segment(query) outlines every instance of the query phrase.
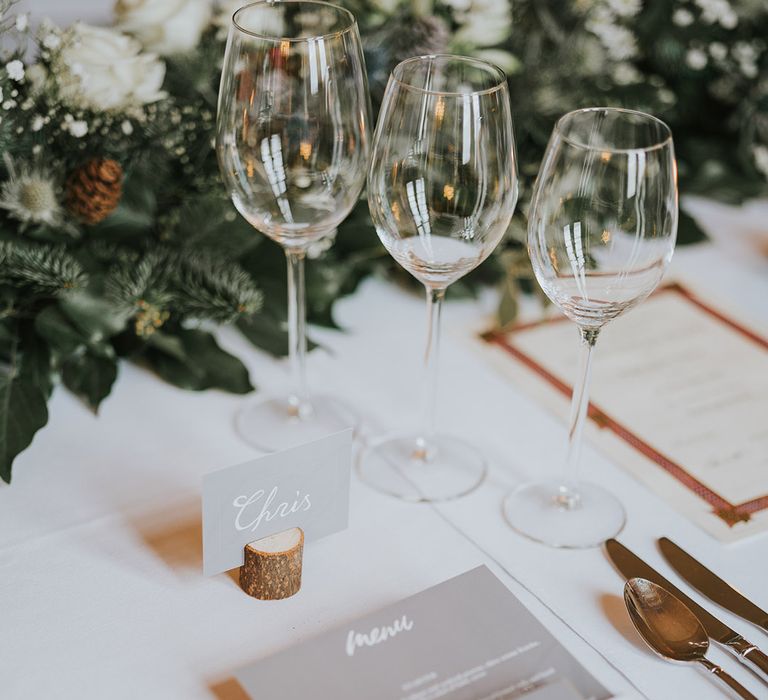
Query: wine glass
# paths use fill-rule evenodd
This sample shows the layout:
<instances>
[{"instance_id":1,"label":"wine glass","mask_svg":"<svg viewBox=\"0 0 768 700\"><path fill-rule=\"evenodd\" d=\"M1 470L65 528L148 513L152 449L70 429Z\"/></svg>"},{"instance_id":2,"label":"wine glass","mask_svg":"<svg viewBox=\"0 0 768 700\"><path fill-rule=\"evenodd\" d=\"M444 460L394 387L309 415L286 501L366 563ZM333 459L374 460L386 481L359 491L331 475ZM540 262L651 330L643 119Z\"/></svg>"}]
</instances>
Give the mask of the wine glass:
<instances>
[{"instance_id":1,"label":"wine glass","mask_svg":"<svg viewBox=\"0 0 768 700\"><path fill-rule=\"evenodd\" d=\"M508 89L504 72L485 61L450 55L432 55L408 59L396 66L389 79L374 136L372 160L368 175L368 198L371 215L382 243L394 259L426 287L428 321L421 425L417 431L375 439L361 455L358 466L362 479L379 490L408 501L440 501L466 494L478 486L486 472L486 460L477 449L454 436L436 433L435 420L438 338L442 303L447 287L484 261L500 241L509 224L517 199L516 163Z\"/></svg>"},{"instance_id":2,"label":"wine glass","mask_svg":"<svg viewBox=\"0 0 768 700\"><path fill-rule=\"evenodd\" d=\"M598 485L578 481L577 475L583 428L589 400L589 379L594 346L604 325L645 299L659 283L671 259L675 244L678 215L677 174L671 130L654 116L624 109L590 108L567 113L555 125L534 189L529 215L528 246L534 272L544 292L563 313L577 324L581 339L580 373L573 391L565 472L558 480L523 484L505 499L505 516L514 529L531 538L552 546L576 548L595 546L616 535L625 523L625 512L619 500Z\"/></svg>"},{"instance_id":3,"label":"wine glass","mask_svg":"<svg viewBox=\"0 0 768 700\"><path fill-rule=\"evenodd\" d=\"M241 8L233 14L223 66L218 107L216 147L221 174L237 210L257 230L283 246L287 260L289 351L293 388L289 398L263 400L238 413L237 430L246 441L261 449L276 450L322 437L355 423L338 401L325 397L310 398L305 374L305 307L304 262L309 245L331 235L355 205L364 185L369 149L369 100L363 54L357 24L352 14L343 8L313 0L260 1Z\"/></svg>"}]
</instances>

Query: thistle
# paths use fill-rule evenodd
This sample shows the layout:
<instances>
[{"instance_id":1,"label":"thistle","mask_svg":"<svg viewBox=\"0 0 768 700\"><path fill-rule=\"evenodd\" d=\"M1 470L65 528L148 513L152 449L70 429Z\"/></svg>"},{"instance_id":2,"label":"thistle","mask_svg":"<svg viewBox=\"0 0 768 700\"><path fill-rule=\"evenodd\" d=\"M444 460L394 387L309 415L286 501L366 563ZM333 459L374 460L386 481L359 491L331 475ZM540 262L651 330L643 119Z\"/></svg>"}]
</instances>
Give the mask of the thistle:
<instances>
[{"instance_id":1,"label":"thistle","mask_svg":"<svg viewBox=\"0 0 768 700\"><path fill-rule=\"evenodd\" d=\"M26 164L17 167L11 157L6 154L4 159L8 172L8 178L0 188L0 208L7 210L10 216L20 221L23 228L32 224L43 224L54 226L61 224L63 219L63 210L59 198L59 185L46 169Z\"/></svg>"}]
</instances>

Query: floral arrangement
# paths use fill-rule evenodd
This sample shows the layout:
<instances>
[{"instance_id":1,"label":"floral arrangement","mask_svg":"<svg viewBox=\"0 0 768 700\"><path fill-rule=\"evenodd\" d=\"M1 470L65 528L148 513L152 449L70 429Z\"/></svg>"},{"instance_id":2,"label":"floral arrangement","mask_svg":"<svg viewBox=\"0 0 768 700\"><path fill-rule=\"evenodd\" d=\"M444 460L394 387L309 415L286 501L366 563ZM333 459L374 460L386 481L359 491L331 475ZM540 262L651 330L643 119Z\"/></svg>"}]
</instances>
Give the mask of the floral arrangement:
<instances>
[{"instance_id":1,"label":"floral arrangement","mask_svg":"<svg viewBox=\"0 0 768 700\"><path fill-rule=\"evenodd\" d=\"M27 15L12 13L13 0L0 0L0 29L7 50L0 61L0 291L0 478L10 482L12 462L47 421L47 400L58 381L96 410L111 390L122 358L142 364L176 386L194 390L216 388L244 394L253 388L243 363L220 348L210 331L212 323L232 323L257 346L276 355L285 353L285 272L280 249L238 217L220 181L213 146L218 79L229 20L239 2L214 7L209 0L117 0L114 26L97 28L79 22L62 29L44 21L32 37ZM758 0L448 0L338 0L357 15L364 38L374 108L379 104L390 68L405 56L454 51L499 63L509 75L524 195L506 242L492 258L451 291L469 294L480 283L502 284L501 323L514 318L518 292L531 288L523 242L529 187L555 119L569 109L596 104L623 105L657 114L671 125L676 138L683 192L702 193L734 203L768 190L768 6ZM374 271L396 274L374 233L363 201L334 236L314 248L307 276L310 321L333 326L332 303ZM681 241L697 240L701 235L692 219L682 217ZM33 62L26 60L29 41L37 46Z\"/></svg>"}]
</instances>

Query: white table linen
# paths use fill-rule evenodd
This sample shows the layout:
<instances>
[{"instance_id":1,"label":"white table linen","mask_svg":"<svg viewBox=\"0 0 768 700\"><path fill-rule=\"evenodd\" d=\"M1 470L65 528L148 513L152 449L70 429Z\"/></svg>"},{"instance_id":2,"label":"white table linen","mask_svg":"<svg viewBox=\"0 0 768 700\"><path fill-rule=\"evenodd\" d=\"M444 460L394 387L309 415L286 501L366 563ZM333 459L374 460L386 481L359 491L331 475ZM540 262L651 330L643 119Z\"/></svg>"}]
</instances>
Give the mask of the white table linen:
<instances>
[{"instance_id":1,"label":"white table linen","mask_svg":"<svg viewBox=\"0 0 768 700\"><path fill-rule=\"evenodd\" d=\"M170 699L237 698L230 675L238 667L485 563L618 698L723 698L713 681L698 670L666 664L648 652L632 629L621 600L622 582L600 550L555 551L524 540L506 527L501 510L501 498L514 483L558 467L565 437L563 425L521 393L483 359L470 338L493 310L493 294L478 301L450 303L446 309L438 409L441 427L481 444L491 462L490 477L478 491L459 501L435 507L404 504L371 491L353 476L350 529L306 547L302 591L288 601L262 602L248 598L227 575L203 578L199 548L200 479L204 472L249 459L255 453L236 436L231 421L236 410L251 399L211 391L197 395L172 388L141 369L124 363L113 394L104 403L98 419L67 391L57 387L50 405L50 422L15 464L13 486L0 486L0 696L5 700L51 698ZM361 410L369 434L413 424L425 319L422 300L376 278L338 305L337 318L347 332L314 331L329 350L312 352L308 368L314 390L336 393ZM765 607L768 566L765 536L730 546L721 545L672 510L622 470L586 445L583 453L584 474L613 490L627 507L629 519L620 539L656 566L668 572L654 548L655 538L666 534L706 561L718 562L717 570ZM678 251L672 268L679 279L709 298L734 306L764 334L768 326L768 261L730 256L727 248L704 245ZM288 378L286 365L257 352L232 331L222 331L221 342L245 360L262 392L283 392ZM104 19L104 4L40 2L30 4L34 12ZM721 649L710 652L759 697L767 697L766 688ZM766 649L768 637L725 611L717 614Z\"/></svg>"}]
</instances>

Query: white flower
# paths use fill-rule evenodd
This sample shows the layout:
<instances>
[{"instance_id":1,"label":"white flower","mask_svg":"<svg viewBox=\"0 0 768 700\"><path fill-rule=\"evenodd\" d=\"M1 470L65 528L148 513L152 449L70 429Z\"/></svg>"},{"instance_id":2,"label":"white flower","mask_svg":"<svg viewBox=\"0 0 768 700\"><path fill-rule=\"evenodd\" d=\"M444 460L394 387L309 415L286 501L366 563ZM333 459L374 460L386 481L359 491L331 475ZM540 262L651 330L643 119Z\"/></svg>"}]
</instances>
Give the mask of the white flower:
<instances>
[{"instance_id":1,"label":"white flower","mask_svg":"<svg viewBox=\"0 0 768 700\"><path fill-rule=\"evenodd\" d=\"M25 224L45 224L53 226L61 223L63 212L58 195L58 188L48 171L23 165L18 170L13 162L6 154L5 159L10 178L0 186L0 208L7 210L9 215Z\"/></svg>"},{"instance_id":2,"label":"white flower","mask_svg":"<svg viewBox=\"0 0 768 700\"><path fill-rule=\"evenodd\" d=\"M756 167L768 179L768 147L761 145L753 146L752 151Z\"/></svg>"},{"instance_id":3,"label":"white flower","mask_svg":"<svg viewBox=\"0 0 768 700\"><path fill-rule=\"evenodd\" d=\"M115 10L117 27L135 36L146 49L165 55L191 51L197 46L204 29L208 26L211 16L211 0L117 0Z\"/></svg>"},{"instance_id":4,"label":"white flower","mask_svg":"<svg viewBox=\"0 0 768 700\"><path fill-rule=\"evenodd\" d=\"M34 132L40 131L43 127L45 122L44 117L40 115L35 115L32 119L30 126L30 129Z\"/></svg>"},{"instance_id":5,"label":"white flower","mask_svg":"<svg viewBox=\"0 0 768 700\"><path fill-rule=\"evenodd\" d=\"M5 68L10 78L17 82L23 81L25 73L24 69L24 65L22 61L18 60L13 60L6 64Z\"/></svg>"},{"instance_id":6,"label":"white flower","mask_svg":"<svg viewBox=\"0 0 768 700\"><path fill-rule=\"evenodd\" d=\"M637 15L642 8L643 0L608 0L608 5L619 17L632 17Z\"/></svg>"},{"instance_id":7,"label":"white flower","mask_svg":"<svg viewBox=\"0 0 768 700\"><path fill-rule=\"evenodd\" d=\"M613 77L616 83L620 85L627 85L641 82L642 76L632 63L620 62L615 65L613 73Z\"/></svg>"},{"instance_id":8,"label":"white flower","mask_svg":"<svg viewBox=\"0 0 768 700\"><path fill-rule=\"evenodd\" d=\"M26 79L30 86L32 95L38 95L43 91L48 77L48 73L44 65L40 63L37 63L27 68L26 73Z\"/></svg>"},{"instance_id":9,"label":"white flower","mask_svg":"<svg viewBox=\"0 0 768 700\"><path fill-rule=\"evenodd\" d=\"M633 33L625 27L606 21L603 17L587 20L586 28L598 37L605 48L610 58L617 61L621 61L633 58L637 53L637 41Z\"/></svg>"},{"instance_id":10,"label":"white flower","mask_svg":"<svg viewBox=\"0 0 768 700\"><path fill-rule=\"evenodd\" d=\"M688 49L685 58L686 63L692 70L701 70L706 67L708 60L707 54L699 48Z\"/></svg>"},{"instance_id":11,"label":"white flower","mask_svg":"<svg viewBox=\"0 0 768 700\"><path fill-rule=\"evenodd\" d=\"M661 102L670 105L674 104L676 101L676 97L674 93L670 90L666 88L662 88L658 90L658 96Z\"/></svg>"},{"instance_id":12,"label":"white flower","mask_svg":"<svg viewBox=\"0 0 768 700\"><path fill-rule=\"evenodd\" d=\"M715 60L720 61L724 60L726 58L728 51L727 47L721 42L712 42L709 46L709 53Z\"/></svg>"},{"instance_id":13,"label":"white flower","mask_svg":"<svg viewBox=\"0 0 768 700\"><path fill-rule=\"evenodd\" d=\"M45 36L42 40L42 44L46 49L53 50L57 49L61 44L61 38L56 32L51 32Z\"/></svg>"},{"instance_id":14,"label":"white flower","mask_svg":"<svg viewBox=\"0 0 768 700\"><path fill-rule=\"evenodd\" d=\"M326 251L331 248L335 240L338 231L335 228L332 232L309 245L307 252L307 256L311 259L317 259Z\"/></svg>"},{"instance_id":15,"label":"white flower","mask_svg":"<svg viewBox=\"0 0 768 700\"><path fill-rule=\"evenodd\" d=\"M235 12L247 4L244 0L226 0L222 3L219 3L216 15L213 20L213 25L218 28L217 37L221 40L226 39L229 29L232 24L232 18ZM281 36L285 29L283 21L277 13L264 17L260 17L260 23L259 27L260 31L277 36Z\"/></svg>"},{"instance_id":16,"label":"white flower","mask_svg":"<svg viewBox=\"0 0 768 700\"><path fill-rule=\"evenodd\" d=\"M65 123L62 128L70 133L74 138L81 138L88 133L88 124L83 120L75 120L68 115L69 119L65 119Z\"/></svg>"},{"instance_id":17,"label":"white flower","mask_svg":"<svg viewBox=\"0 0 768 700\"><path fill-rule=\"evenodd\" d=\"M519 59L508 51L500 49L484 49L473 52L473 56L494 64L499 67L508 75L517 73L521 68L521 63Z\"/></svg>"},{"instance_id":18,"label":"white flower","mask_svg":"<svg viewBox=\"0 0 768 700\"><path fill-rule=\"evenodd\" d=\"M28 27L28 14L23 13L16 16L15 26L17 31L22 32L26 31Z\"/></svg>"},{"instance_id":19,"label":"white flower","mask_svg":"<svg viewBox=\"0 0 768 700\"><path fill-rule=\"evenodd\" d=\"M673 13L672 20L675 25L682 27L686 27L692 24L694 20L694 15L688 10L683 8L679 8Z\"/></svg>"},{"instance_id":20,"label":"white flower","mask_svg":"<svg viewBox=\"0 0 768 700\"><path fill-rule=\"evenodd\" d=\"M730 29L734 29L738 24L738 15L732 10L723 13L719 18L719 22L723 28Z\"/></svg>"},{"instance_id":21,"label":"white flower","mask_svg":"<svg viewBox=\"0 0 768 700\"><path fill-rule=\"evenodd\" d=\"M54 59L52 74L57 82L62 102L70 107L100 110L128 111L163 98L164 94L161 89L165 74L165 65L152 53L141 53L138 42L115 30L76 23L67 31L61 49Z\"/></svg>"},{"instance_id":22,"label":"white flower","mask_svg":"<svg viewBox=\"0 0 768 700\"><path fill-rule=\"evenodd\" d=\"M121 124L121 128L122 132L126 135L131 135L134 130L132 123L128 120L124 120Z\"/></svg>"},{"instance_id":23,"label":"white flower","mask_svg":"<svg viewBox=\"0 0 768 700\"><path fill-rule=\"evenodd\" d=\"M467 9L454 11L454 18L459 26L454 38L458 42L482 47L487 46L493 46L502 42L509 36L512 20L510 7L508 3L495 0L472 0Z\"/></svg>"},{"instance_id":24,"label":"white flower","mask_svg":"<svg viewBox=\"0 0 768 700\"><path fill-rule=\"evenodd\" d=\"M386 15L392 15L394 12L401 3L401 0L372 0L371 4L372 7ZM448 2L443 4L449 4Z\"/></svg>"},{"instance_id":25,"label":"white flower","mask_svg":"<svg viewBox=\"0 0 768 700\"><path fill-rule=\"evenodd\" d=\"M732 29L738 25L738 17L731 6L728 0L694 0L695 4L701 9L701 18L705 23L710 24L719 23L723 28Z\"/></svg>"}]
</instances>

